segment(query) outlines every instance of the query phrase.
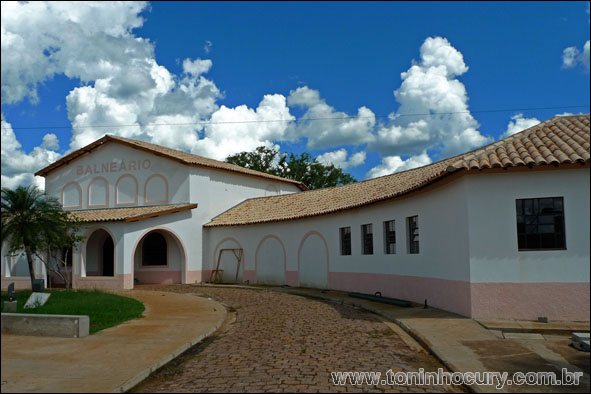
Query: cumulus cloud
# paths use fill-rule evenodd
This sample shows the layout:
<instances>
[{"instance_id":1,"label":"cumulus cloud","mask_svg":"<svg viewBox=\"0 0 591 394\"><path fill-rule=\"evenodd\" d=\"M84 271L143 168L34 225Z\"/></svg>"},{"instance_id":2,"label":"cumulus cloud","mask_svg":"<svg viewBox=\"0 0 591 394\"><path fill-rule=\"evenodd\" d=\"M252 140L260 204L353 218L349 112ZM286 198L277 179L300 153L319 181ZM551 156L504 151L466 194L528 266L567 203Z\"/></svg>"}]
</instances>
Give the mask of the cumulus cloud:
<instances>
[{"instance_id":1,"label":"cumulus cloud","mask_svg":"<svg viewBox=\"0 0 591 394\"><path fill-rule=\"evenodd\" d=\"M21 149L21 145L16 138L11 124L5 120L3 113L1 119L1 181L2 187L14 188L19 185L25 185L33 183L44 190L44 179L40 177L35 177L33 173L57 160L61 155L53 150L58 148L57 141L57 137L53 134L46 134L43 138L43 142L42 146L36 147L28 154Z\"/></svg>"},{"instance_id":2,"label":"cumulus cloud","mask_svg":"<svg viewBox=\"0 0 591 394\"><path fill-rule=\"evenodd\" d=\"M318 161L326 165L333 165L344 170L356 167L365 163L366 156L366 152L362 151L355 153L348 158L348 151L344 148L335 151L327 152L316 157Z\"/></svg>"},{"instance_id":3,"label":"cumulus cloud","mask_svg":"<svg viewBox=\"0 0 591 394\"><path fill-rule=\"evenodd\" d=\"M430 164L432 161L426 152L422 152L421 154L409 157L408 159L404 160L399 156L388 156L383 158L381 164L371 169L367 174L366 178L373 178L391 174L397 172L408 170Z\"/></svg>"},{"instance_id":4,"label":"cumulus cloud","mask_svg":"<svg viewBox=\"0 0 591 394\"><path fill-rule=\"evenodd\" d=\"M350 117L345 113L337 111L324 100L320 96L319 92L304 86L291 91L287 99L289 107L298 106L303 107L306 111L294 129L298 135L307 137L307 148L312 149L321 149L350 144L357 145L366 143L373 140L372 130L376 123L375 114L368 108L364 106L360 107L356 116Z\"/></svg>"},{"instance_id":5,"label":"cumulus cloud","mask_svg":"<svg viewBox=\"0 0 591 394\"><path fill-rule=\"evenodd\" d=\"M1 2L2 103L15 103L27 97L33 102L37 101L37 85L59 73L63 73L70 77L77 77L84 81L89 81L110 75L125 65L127 56L133 58L145 51L152 52L142 40L136 40L130 35L131 30L142 25L143 20L138 13L147 6L145 2ZM124 46L128 53L119 51Z\"/></svg>"},{"instance_id":6,"label":"cumulus cloud","mask_svg":"<svg viewBox=\"0 0 591 394\"><path fill-rule=\"evenodd\" d=\"M203 138L196 142L191 152L223 161L229 155L244 151L251 151L262 145L270 147L274 146L273 141L281 141L291 138L289 132L291 123L296 118L289 112L285 96L279 94L265 95L255 110L244 105L231 108L223 106L212 114L209 123L206 125Z\"/></svg>"},{"instance_id":7,"label":"cumulus cloud","mask_svg":"<svg viewBox=\"0 0 591 394\"><path fill-rule=\"evenodd\" d=\"M580 65L588 72L590 71L590 42L591 41L587 40L583 47L582 53L578 48L573 46L568 48L564 49L563 54L563 68L573 68Z\"/></svg>"},{"instance_id":8,"label":"cumulus cloud","mask_svg":"<svg viewBox=\"0 0 591 394\"><path fill-rule=\"evenodd\" d=\"M506 130L500 137L502 139L534 126L542 122L536 118L524 118L523 114L519 113L511 117Z\"/></svg>"},{"instance_id":9,"label":"cumulus cloud","mask_svg":"<svg viewBox=\"0 0 591 394\"><path fill-rule=\"evenodd\" d=\"M253 149L260 145L273 146L280 142L306 140L308 149L336 149L345 145L362 146L378 151L384 159L370 174L404 169L430 161L428 151L444 157L486 143L489 139L480 134L477 123L468 110L466 88L457 78L469 70L461 53L443 37L428 37L420 48L420 60L401 74L402 85L393 93L400 106L388 122L377 124L374 111L362 105L353 116L339 110L327 103L318 90L303 86L289 92L287 97L280 94L266 94L255 108L239 105L232 108L217 103L224 95L207 75L213 66L211 59L189 58L182 60L182 73L176 76L155 60L154 45L150 40L136 36L133 31L144 23L140 13L148 6L146 2L92 2L76 3L2 2L2 104L14 104L26 99L34 103L38 101L37 86L59 73L82 82L66 96L67 114L74 129L66 153L90 143L108 133L146 141L222 160L232 154ZM20 150L28 158L22 163L36 163L28 167L15 162L2 167L2 175L25 182L33 177L25 171L33 172L55 160L59 143L55 135L47 134L41 145L28 154ZM344 168L352 168L365 162L365 148L350 156L345 148L324 153L318 158ZM12 130L1 138L20 146ZM290 108L303 108L303 115L297 121ZM433 116L405 116L411 113L453 113ZM206 41L205 52L209 52L212 43ZM326 118L338 120L313 120Z\"/></svg>"},{"instance_id":10,"label":"cumulus cloud","mask_svg":"<svg viewBox=\"0 0 591 394\"><path fill-rule=\"evenodd\" d=\"M426 163L427 150L435 152L442 157L448 157L485 144L492 139L478 132L479 125L468 109L468 96L464 85L456 78L469 70L462 55L447 39L440 37L430 37L425 40L420 49L421 60L415 63L405 72L401 73L402 85L393 93L400 105L398 112L390 114L390 123L378 125L375 141L369 144L369 148L378 151L384 158L381 164L369 172L370 176L389 170L398 171L403 168L401 156L412 156L420 159L420 163ZM415 159L407 159L412 163L417 163Z\"/></svg>"}]
</instances>

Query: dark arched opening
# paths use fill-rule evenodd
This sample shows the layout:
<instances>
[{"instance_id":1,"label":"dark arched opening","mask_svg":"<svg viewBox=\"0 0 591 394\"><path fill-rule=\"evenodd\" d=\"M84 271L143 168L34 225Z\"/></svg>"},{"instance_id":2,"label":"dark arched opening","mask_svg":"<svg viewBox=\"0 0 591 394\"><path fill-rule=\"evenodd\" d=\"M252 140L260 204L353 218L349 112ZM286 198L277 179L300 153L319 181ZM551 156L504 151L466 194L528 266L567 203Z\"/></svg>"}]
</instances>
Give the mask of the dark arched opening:
<instances>
[{"instance_id":1,"label":"dark arched opening","mask_svg":"<svg viewBox=\"0 0 591 394\"><path fill-rule=\"evenodd\" d=\"M142 266L167 266L167 245L166 240L163 235L157 232L152 232L146 236L143 242L142 251Z\"/></svg>"},{"instance_id":2,"label":"dark arched opening","mask_svg":"<svg viewBox=\"0 0 591 394\"><path fill-rule=\"evenodd\" d=\"M106 238L103 244L103 257L102 272L102 276L114 276L114 244L112 238L110 237Z\"/></svg>"}]
</instances>

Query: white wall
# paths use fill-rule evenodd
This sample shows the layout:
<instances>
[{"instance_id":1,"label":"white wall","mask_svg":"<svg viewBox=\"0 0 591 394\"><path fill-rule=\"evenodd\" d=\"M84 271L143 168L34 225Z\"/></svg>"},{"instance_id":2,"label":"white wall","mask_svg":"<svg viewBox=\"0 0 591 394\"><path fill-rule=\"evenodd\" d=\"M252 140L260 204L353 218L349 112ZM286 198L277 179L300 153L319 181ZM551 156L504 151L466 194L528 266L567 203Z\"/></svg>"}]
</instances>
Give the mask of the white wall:
<instances>
[{"instance_id":1,"label":"white wall","mask_svg":"<svg viewBox=\"0 0 591 394\"><path fill-rule=\"evenodd\" d=\"M461 178L451 183L440 186L427 193L418 193L411 197L338 213L299 220L243 226L225 227L216 227L207 229L207 249L204 259L204 267L211 269L214 249L222 239L229 237L237 239L245 249L245 269L254 270L255 252L258 244L266 235L274 235L281 239L286 249L288 271L298 271L298 252L301 242L308 232L315 231L323 236L329 248L330 272L350 272L406 275L469 281L466 204L464 195L465 181ZM406 217L419 215L420 255L411 255L407 253L406 242ZM385 256L383 242L383 221L396 220L397 254ZM374 223L374 254L366 256L361 254L361 224ZM339 227L350 226L352 235L352 256L340 256ZM308 252L304 244L304 254Z\"/></svg>"},{"instance_id":2,"label":"white wall","mask_svg":"<svg viewBox=\"0 0 591 394\"><path fill-rule=\"evenodd\" d=\"M589 167L580 169L494 173L486 173L466 176L469 213L471 271L471 282L589 282L590 196ZM566 250L550 251L517 251L516 198L563 197L566 235Z\"/></svg>"},{"instance_id":3,"label":"white wall","mask_svg":"<svg viewBox=\"0 0 591 394\"><path fill-rule=\"evenodd\" d=\"M144 188L148 180L164 183L157 175L162 175L168 182L168 203L189 202L189 186L188 167L177 162L119 144L111 142L95 150L91 153L57 169L47 176L45 185L47 193L62 201L62 190L67 184L69 188L75 189L68 183L76 182L82 190L82 209L89 209L88 202L89 184L94 180L91 191L97 186L95 203L103 207L102 200L98 196L101 182L96 179L104 178L108 184L108 207L116 207L115 192L117 182L122 176L128 174L137 180L138 186L137 204L130 198L129 193L128 177L124 178L125 198L118 198L119 202L135 206L144 204L145 195ZM146 204L159 203L165 203L160 199L167 194L166 193L156 196L158 201ZM161 184L156 191L163 192Z\"/></svg>"}]
</instances>

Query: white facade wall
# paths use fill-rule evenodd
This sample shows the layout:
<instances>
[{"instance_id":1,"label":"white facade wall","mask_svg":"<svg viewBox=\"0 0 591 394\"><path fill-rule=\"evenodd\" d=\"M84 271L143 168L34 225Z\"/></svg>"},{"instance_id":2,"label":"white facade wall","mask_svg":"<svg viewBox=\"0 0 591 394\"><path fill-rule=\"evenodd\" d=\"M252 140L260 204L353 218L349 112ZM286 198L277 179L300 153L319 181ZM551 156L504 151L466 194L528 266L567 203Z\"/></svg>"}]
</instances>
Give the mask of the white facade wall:
<instances>
[{"instance_id":1,"label":"white facade wall","mask_svg":"<svg viewBox=\"0 0 591 394\"><path fill-rule=\"evenodd\" d=\"M498 317L528 319L547 317L553 320L589 320L590 236L590 222L589 167L565 170L561 169L538 171L534 169L522 172L485 173L465 176L469 192L467 197L470 234L470 275L472 299L472 316L486 318ZM515 199L563 197L566 244L566 250L518 251Z\"/></svg>"},{"instance_id":2,"label":"white facade wall","mask_svg":"<svg viewBox=\"0 0 591 394\"><path fill-rule=\"evenodd\" d=\"M63 207L68 209L111 208L129 206L137 206L172 203L182 203L190 201L188 167L175 161L163 158L146 152L115 143L107 143L88 154L51 172L46 178L45 187L47 193L57 198L60 202L64 202L62 194L65 186L68 190L78 188L82 193L82 203L80 207L69 205L67 200ZM100 204L99 193L103 186L103 182L108 183L108 204ZM137 181L137 192L135 196L130 196L130 187L135 186L133 180ZM95 195L97 204L92 204L93 200L89 195L89 191ZM151 196L147 193L151 189L155 192L162 193ZM167 186L165 191L161 185ZM164 199L154 199L160 196ZM118 182L121 187L117 190Z\"/></svg>"},{"instance_id":3,"label":"white facade wall","mask_svg":"<svg viewBox=\"0 0 591 394\"><path fill-rule=\"evenodd\" d=\"M468 227L465 180L461 178L453 182L439 185L428 192L420 192L404 198L339 213L298 220L241 226L206 228L207 248L204 252L204 269L215 269L219 249L243 247L244 251L244 279L253 282L258 280L260 266L264 267L265 281L269 265L275 264L278 271L285 265L284 283L294 286L305 285L371 293L379 291L385 296L398 297L424 303L425 298L435 306L454 308L450 299L444 299L440 296L447 293L446 287L464 283L455 289L454 298L464 297L469 299L469 282ZM407 254L406 217L419 215L420 254L414 255ZM396 220L396 255L384 254L383 221ZM373 223L374 255L361 255L361 225ZM351 226L352 255L340 256L339 228ZM466 314L469 310L469 303L464 302L457 311ZM279 242L285 250L285 262L281 260L281 254L278 247ZM268 261L269 256L276 261Z\"/></svg>"}]
</instances>

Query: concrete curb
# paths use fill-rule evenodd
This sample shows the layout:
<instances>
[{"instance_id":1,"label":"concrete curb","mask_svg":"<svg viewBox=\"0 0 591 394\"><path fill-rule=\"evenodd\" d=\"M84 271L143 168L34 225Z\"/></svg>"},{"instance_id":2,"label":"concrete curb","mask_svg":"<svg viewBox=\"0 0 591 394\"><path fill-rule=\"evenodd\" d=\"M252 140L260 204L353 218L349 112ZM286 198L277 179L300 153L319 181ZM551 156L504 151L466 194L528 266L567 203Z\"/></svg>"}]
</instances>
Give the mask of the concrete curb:
<instances>
[{"instance_id":1,"label":"concrete curb","mask_svg":"<svg viewBox=\"0 0 591 394\"><path fill-rule=\"evenodd\" d=\"M115 393L122 393L126 392L134 387L150 376L154 372L186 351L200 342L214 334L221 328L228 317L228 311L227 306L217 301L215 301L224 307L224 312L223 316L214 328L205 333L198 336L183 345L171 353L167 355L158 361L152 366L145 369L111 392Z\"/></svg>"}]
</instances>

